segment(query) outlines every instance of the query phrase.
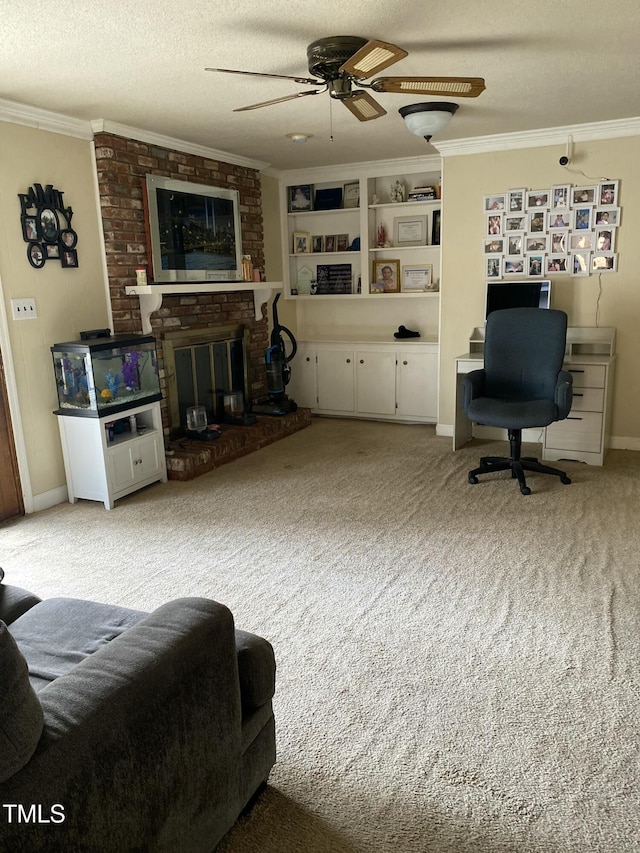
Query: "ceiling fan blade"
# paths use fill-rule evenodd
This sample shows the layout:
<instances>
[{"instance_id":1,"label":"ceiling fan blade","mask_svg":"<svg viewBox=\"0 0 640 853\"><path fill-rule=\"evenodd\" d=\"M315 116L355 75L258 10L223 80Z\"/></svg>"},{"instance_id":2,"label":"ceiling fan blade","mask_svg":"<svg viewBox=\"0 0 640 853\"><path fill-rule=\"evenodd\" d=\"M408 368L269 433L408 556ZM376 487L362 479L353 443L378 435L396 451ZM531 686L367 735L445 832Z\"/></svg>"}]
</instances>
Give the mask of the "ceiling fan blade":
<instances>
[{"instance_id":1,"label":"ceiling fan blade","mask_svg":"<svg viewBox=\"0 0 640 853\"><path fill-rule=\"evenodd\" d=\"M351 97L341 99L341 102L361 121L366 121L378 118L386 114L386 110L366 92L360 90L356 90Z\"/></svg>"},{"instance_id":2,"label":"ceiling fan blade","mask_svg":"<svg viewBox=\"0 0 640 853\"><path fill-rule=\"evenodd\" d=\"M209 71L260 77L290 80L303 84L321 85L322 81L317 79L284 75L267 73L217 68L210 68L208 67L203 70Z\"/></svg>"},{"instance_id":3,"label":"ceiling fan blade","mask_svg":"<svg viewBox=\"0 0 640 853\"><path fill-rule=\"evenodd\" d=\"M408 55L408 52L392 44L376 40L370 40L339 67L339 72L352 76L358 79L365 79L379 72Z\"/></svg>"},{"instance_id":4,"label":"ceiling fan blade","mask_svg":"<svg viewBox=\"0 0 640 853\"><path fill-rule=\"evenodd\" d=\"M245 107L233 109L234 112L246 111L280 103L309 95L314 95L327 90L325 89L318 89L320 90L307 91L301 92L286 96L254 104Z\"/></svg>"},{"instance_id":5,"label":"ceiling fan blade","mask_svg":"<svg viewBox=\"0 0 640 853\"><path fill-rule=\"evenodd\" d=\"M371 81L370 88L377 92L408 94L424 94L438 96L477 97L485 90L485 82L483 78L443 77L382 77Z\"/></svg>"}]
</instances>

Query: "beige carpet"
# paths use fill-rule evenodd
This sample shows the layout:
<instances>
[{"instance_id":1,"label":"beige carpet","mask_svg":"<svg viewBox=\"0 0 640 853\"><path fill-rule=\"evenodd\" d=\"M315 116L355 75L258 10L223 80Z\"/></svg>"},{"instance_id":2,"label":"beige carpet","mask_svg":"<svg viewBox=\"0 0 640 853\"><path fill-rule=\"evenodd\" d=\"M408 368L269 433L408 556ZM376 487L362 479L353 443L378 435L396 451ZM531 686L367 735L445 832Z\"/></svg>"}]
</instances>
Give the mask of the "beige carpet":
<instances>
[{"instance_id":1,"label":"beige carpet","mask_svg":"<svg viewBox=\"0 0 640 853\"><path fill-rule=\"evenodd\" d=\"M554 478L531 475L532 496L524 497L504 473L471 487L465 477L480 453L507 447L482 442L453 455L449 439L436 437L431 427L316 419L310 428L192 482L158 484L119 502L111 513L93 502L64 505L0 528L0 560L9 581L46 595L72 595L150 609L174 596L205 595L230 605L239 627L262 634L274 643L278 664L276 711L279 756L268 790L249 817L240 821L222 845L224 853L427 853L594 853L636 853L640 848L640 558L640 453L612 451L604 468L567 463L574 484L565 487Z\"/></svg>"}]
</instances>

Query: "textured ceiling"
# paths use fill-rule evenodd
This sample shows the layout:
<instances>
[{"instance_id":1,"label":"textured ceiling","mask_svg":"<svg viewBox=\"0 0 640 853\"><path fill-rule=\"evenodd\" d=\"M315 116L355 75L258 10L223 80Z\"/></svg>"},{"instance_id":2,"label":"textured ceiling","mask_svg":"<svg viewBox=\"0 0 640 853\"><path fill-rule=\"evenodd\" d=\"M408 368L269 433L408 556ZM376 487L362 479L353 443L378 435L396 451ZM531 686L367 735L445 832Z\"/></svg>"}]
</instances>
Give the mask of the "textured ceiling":
<instances>
[{"instance_id":1,"label":"textured ceiling","mask_svg":"<svg viewBox=\"0 0 640 853\"><path fill-rule=\"evenodd\" d=\"M375 95L389 114L364 124L326 93L238 114L232 109L312 88L289 81L206 73L206 65L309 77L305 48L313 40L340 33L390 41L408 50L409 56L384 71L383 75L482 76L488 89L478 99L459 99L460 109L440 138L450 140L640 116L638 57L640 46L640 5L637 0L619 0L608 4L587 0L527 0L435 0L421 4L411 0L370 0L361 6L328 0L319 5L301 0L193 0L179 5L174 0L87 2L30 0L29 4L3 1L0 34L0 97L86 120L105 119L263 161L282 169L431 154L433 147L408 132L396 109L425 97L389 94ZM285 136L293 131L313 135L305 145L294 145Z\"/></svg>"}]
</instances>

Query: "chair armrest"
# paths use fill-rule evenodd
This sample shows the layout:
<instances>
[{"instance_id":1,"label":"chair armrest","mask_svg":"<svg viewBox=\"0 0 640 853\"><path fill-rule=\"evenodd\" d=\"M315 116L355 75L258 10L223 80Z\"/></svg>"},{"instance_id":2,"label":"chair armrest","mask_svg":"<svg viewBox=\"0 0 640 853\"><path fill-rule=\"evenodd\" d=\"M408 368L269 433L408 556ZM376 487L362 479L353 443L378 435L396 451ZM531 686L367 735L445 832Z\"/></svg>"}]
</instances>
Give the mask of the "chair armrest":
<instances>
[{"instance_id":1,"label":"chair armrest","mask_svg":"<svg viewBox=\"0 0 640 853\"><path fill-rule=\"evenodd\" d=\"M29 609L37 604L42 600L39 597L28 591L11 585L7 585L0 583L0 619L8 624L14 621Z\"/></svg>"},{"instance_id":2,"label":"chair armrest","mask_svg":"<svg viewBox=\"0 0 640 853\"><path fill-rule=\"evenodd\" d=\"M561 370L558 375L555 392L555 401L558 408L558 416L555 420L561 420L567 417L571 409L573 396L572 392L573 376L567 371Z\"/></svg>"},{"instance_id":3,"label":"chair armrest","mask_svg":"<svg viewBox=\"0 0 640 853\"><path fill-rule=\"evenodd\" d=\"M470 403L478 397L483 396L484 389L485 375L484 369L479 369L463 375L461 385L463 410L466 412Z\"/></svg>"},{"instance_id":4,"label":"chair armrest","mask_svg":"<svg viewBox=\"0 0 640 853\"><path fill-rule=\"evenodd\" d=\"M241 722L240 694L233 617L227 607L207 599L178 599L164 605L41 690L38 695L44 711L44 733L29 764L0 786L0 803L40 803L45 810L55 803L64 806L65 821L55 826L0 825L0 848L20 850L28 837L30 851L99 850L108 853L136 849L180 849L201 851L204 838L214 839L230 827L229 815L239 809Z\"/></svg>"}]
</instances>

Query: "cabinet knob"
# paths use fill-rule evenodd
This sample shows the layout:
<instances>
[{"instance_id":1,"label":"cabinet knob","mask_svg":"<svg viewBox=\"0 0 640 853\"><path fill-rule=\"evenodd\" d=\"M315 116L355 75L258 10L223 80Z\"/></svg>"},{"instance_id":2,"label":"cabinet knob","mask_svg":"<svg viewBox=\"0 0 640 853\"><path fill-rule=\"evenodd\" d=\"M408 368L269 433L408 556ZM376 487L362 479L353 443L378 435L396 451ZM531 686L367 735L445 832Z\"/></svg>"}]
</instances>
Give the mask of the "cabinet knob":
<instances>
[{"instance_id":1,"label":"cabinet knob","mask_svg":"<svg viewBox=\"0 0 640 853\"><path fill-rule=\"evenodd\" d=\"M403 362L403 366L404 365L406 366L408 363L405 359Z\"/></svg>"},{"instance_id":2,"label":"cabinet knob","mask_svg":"<svg viewBox=\"0 0 640 853\"><path fill-rule=\"evenodd\" d=\"M308 362L310 361L310 357L306 357L306 361Z\"/></svg>"},{"instance_id":3,"label":"cabinet knob","mask_svg":"<svg viewBox=\"0 0 640 853\"><path fill-rule=\"evenodd\" d=\"M349 359L346 359L346 363L351 363L351 359L347 358Z\"/></svg>"},{"instance_id":4,"label":"cabinet knob","mask_svg":"<svg viewBox=\"0 0 640 853\"><path fill-rule=\"evenodd\" d=\"M361 359L360 362L360 364L364 364L364 359Z\"/></svg>"}]
</instances>

